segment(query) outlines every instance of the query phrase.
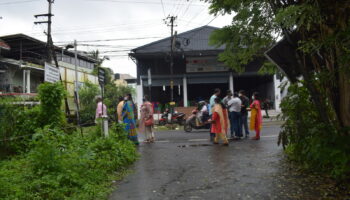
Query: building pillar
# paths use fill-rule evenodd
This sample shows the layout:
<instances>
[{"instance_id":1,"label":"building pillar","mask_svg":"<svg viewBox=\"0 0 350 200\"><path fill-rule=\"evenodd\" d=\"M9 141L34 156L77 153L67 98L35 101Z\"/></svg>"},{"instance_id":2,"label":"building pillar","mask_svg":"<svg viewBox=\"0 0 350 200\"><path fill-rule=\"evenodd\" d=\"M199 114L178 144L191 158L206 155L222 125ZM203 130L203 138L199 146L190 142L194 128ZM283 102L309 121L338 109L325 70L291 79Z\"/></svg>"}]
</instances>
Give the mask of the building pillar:
<instances>
[{"instance_id":1,"label":"building pillar","mask_svg":"<svg viewBox=\"0 0 350 200\"><path fill-rule=\"evenodd\" d=\"M29 69L25 71L27 71L26 77L27 75L26 81L28 82L26 83L27 91L25 92L30 93L31 93L31 85L30 81L31 83L30 74L30 70Z\"/></svg>"},{"instance_id":2,"label":"building pillar","mask_svg":"<svg viewBox=\"0 0 350 200\"><path fill-rule=\"evenodd\" d=\"M233 74L234 73L230 72L229 77L229 88L232 92L233 94L234 92L234 83Z\"/></svg>"},{"instance_id":3,"label":"building pillar","mask_svg":"<svg viewBox=\"0 0 350 200\"><path fill-rule=\"evenodd\" d=\"M143 82L141 76L140 78L140 85L136 85L136 97L137 107L138 113L138 117L140 117L140 109L139 109L140 107L143 103L142 98L143 100Z\"/></svg>"},{"instance_id":4,"label":"building pillar","mask_svg":"<svg viewBox=\"0 0 350 200\"><path fill-rule=\"evenodd\" d=\"M22 93L26 93L26 70L23 70L23 74L22 89Z\"/></svg>"},{"instance_id":5,"label":"building pillar","mask_svg":"<svg viewBox=\"0 0 350 200\"><path fill-rule=\"evenodd\" d=\"M183 97L184 107L188 107L188 102L187 87L187 78L185 75L183 78Z\"/></svg>"},{"instance_id":6,"label":"building pillar","mask_svg":"<svg viewBox=\"0 0 350 200\"><path fill-rule=\"evenodd\" d=\"M281 81L278 79L276 73L273 77L274 91L274 96L275 96L274 98L275 110L279 112L280 110L281 112L280 106L282 97L281 99L281 91L280 87Z\"/></svg>"}]
</instances>

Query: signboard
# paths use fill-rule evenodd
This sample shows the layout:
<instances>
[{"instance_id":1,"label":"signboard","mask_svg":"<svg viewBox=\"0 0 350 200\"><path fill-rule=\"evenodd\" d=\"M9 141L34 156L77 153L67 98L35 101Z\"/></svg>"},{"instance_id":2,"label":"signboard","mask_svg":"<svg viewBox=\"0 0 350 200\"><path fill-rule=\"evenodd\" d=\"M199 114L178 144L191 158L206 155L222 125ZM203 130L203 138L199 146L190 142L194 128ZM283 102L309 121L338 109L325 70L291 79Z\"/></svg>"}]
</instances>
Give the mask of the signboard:
<instances>
[{"instance_id":1,"label":"signboard","mask_svg":"<svg viewBox=\"0 0 350 200\"><path fill-rule=\"evenodd\" d=\"M98 80L100 85L104 85L105 83L105 70L102 68L98 68Z\"/></svg>"},{"instance_id":2,"label":"signboard","mask_svg":"<svg viewBox=\"0 0 350 200\"><path fill-rule=\"evenodd\" d=\"M223 72L228 71L228 69L224 64L224 63L218 61L217 58L218 57L190 57L186 59L186 71L187 73L204 72Z\"/></svg>"},{"instance_id":3,"label":"signboard","mask_svg":"<svg viewBox=\"0 0 350 200\"><path fill-rule=\"evenodd\" d=\"M44 81L47 82L54 83L60 81L60 73L59 68L57 68L48 63L45 63L45 70Z\"/></svg>"},{"instance_id":4,"label":"signboard","mask_svg":"<svg viewBox=\"0 0 350 200\"><path fill-rule=\"evenodd\" d=\"M0 49L10 50L11 49L9 45L4 41L0 39Z\"/></svg>"}]
</instances>

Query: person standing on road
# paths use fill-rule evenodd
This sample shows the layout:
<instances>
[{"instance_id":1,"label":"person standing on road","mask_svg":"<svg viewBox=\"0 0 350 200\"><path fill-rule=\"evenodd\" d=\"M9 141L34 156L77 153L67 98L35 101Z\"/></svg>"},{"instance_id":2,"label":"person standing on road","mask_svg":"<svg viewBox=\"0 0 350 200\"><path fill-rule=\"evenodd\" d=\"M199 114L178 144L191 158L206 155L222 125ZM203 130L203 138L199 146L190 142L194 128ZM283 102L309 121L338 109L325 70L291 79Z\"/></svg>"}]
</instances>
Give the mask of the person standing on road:
<instances>
[{"instance_id":1,"label":"person standing on road","mask_svg":"<svg viewBox=\"0 0 350 200\"><path fill-rule=\"evenodd\" d=\"M145 142L153 143L154 142L153 127L154 123L153 112L153 107L151 103L149 101L149 97L146 95L145 94L143 101L143 105L142 103L140 112L141 113L139 125L139 130L140 132L145 134L146 138Z\"/></svg>"},{"instance_id":2,"label":"person standing on road","mask_svg":"<svg viewBox=\"0 0 350 200\"><path fill-rule=\"evenodd\" d=\"M128 134L128 138L132 141L137 145L139 144L136 128L136 121L135 116L136 118L135 111L136 109L132 99L132 95L131 94L127 94L125 98L125 102L122 111L123 124L124 123L126 124L125 129L126 130Z\"/></svg>"},{"instance_id":3,"label":"person standing on road","mask_svg":"<svg viewBox=\"0 0 350 200\"><path fill-rule=\"evenodd\" d=\"M232 99L232 91L231 90L227 90L226 95L226 97L224 97L223 101L222 101L224 105L228 108L228 101Z\"/></svg>"},{"instance_id":4,"label":"person standing on road","mask_svg":"<svg viewBox=\"0 0 350 200\"><path fill-rule=\"evenodd\" d=\"M224 145L228 145L229 144L228 140L226 136L229 126L227 109L225 107L218 97L214 100L214 104L215 103L212 109L212 117L210 121L212 124L211 128L211 132L215 134L214 143L214 144L218 144L220 138L221 139L222 139L224 143Z\"/></svg>"},{"instance_id":5,"label":"person standing on road","mask_svg":"<svg viewBox=\"0 0 350 200\"><path fill-rule=\"evenodd\" d=\"M97 120L104 117L107 117L107 108L105 104L102 104L102 97L97 97L96 100L97 107L96 108L95 119L95 123L97 123Z\"/></svg>"},{"instance_id":6,"label":"person standing on road","mask_svg":"<svg viewBox=\"0 0 350 200\"><path fill-rule=\"evenodd\" d=\"M119 97L119 102L117 106L117 111L118 123L123 123L122 113L124 104L125 102L123 97Z\"/></svg>"},{"instance_id":7,"label":"person standing on road","mask_svg":"<svg viewBox=\"0 0 350 200\"><path fill-rule=\"evenodd\" d=\"M263 117L268 118L269 118L268 110L270 109L270 101L267 97L263 102L263 108L265 111L266 116Z\"/></svg>"},{"instance_id":8,"label":"person standing on road","mask_svg":"<svg viewBox=\"0 0 350 200\"><path fill-rule=\"evenodd\" d=\"M248 110L247 110L249 107L249 101L248 97L246 97L244 89L239 91L239 96L242 102L241 107L241 123L240 125L241 135L243 135L243 127L245 131L245 137L247 138L249 137L248 120Z\"/></svg>"},{"instance_id":9,"label":"person standing on road","mask_svg":"<svg viewBox=\"0 0 350 200\"><path fill-rule=\"evenodd\" d=\"M251 113L250 124L250 130L255 130L256 134L256 136L251 139L258 140L260 139L260 133L262 125L262 120L261 107L260 103L259 96L258 92L254 92L253 97L253 101L251 105L250 106Z\"/></svg>"},{"instance_id":10,"label":"person standing on road","mask_svg":"<svg viewBox=\"0 0 350 200\"><path fill-rule=\"evenodd\" d=\"M221 93L221 90L218 88L217 87L214 91L214 94L210 97L209 104L210 109L209 110L209 115L211 119L212 114L212 110L215 104L215 99L218 98ZM212 142L215 136L215 133L212 133L210 130L210 139ZM210 129L211 131L211 128Z\"/></svg>"},{"instance_id":11,"label":"person standing on road","mask_svg":"<svg viewBox=\"0 0 350 200\"><path fill-rule=\"evenodd\" d=\"M234 93L234 96L228 101L229 113L231 129L231 138L233 138L233 132L235 132L235 137L236 139L240 139L242 137L241 130L241 125L240 127L241 121L241 107L242 103L237 93Z\"/></svg>"}]
</instances>

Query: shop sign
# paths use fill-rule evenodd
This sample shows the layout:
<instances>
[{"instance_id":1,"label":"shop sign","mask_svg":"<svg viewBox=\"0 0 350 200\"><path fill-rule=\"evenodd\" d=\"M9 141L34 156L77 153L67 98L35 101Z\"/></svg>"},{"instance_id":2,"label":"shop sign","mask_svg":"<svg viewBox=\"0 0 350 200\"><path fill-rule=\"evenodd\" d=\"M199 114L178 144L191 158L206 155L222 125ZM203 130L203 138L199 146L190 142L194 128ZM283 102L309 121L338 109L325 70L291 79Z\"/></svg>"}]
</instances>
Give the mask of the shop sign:
<instances>
[{"instance_id":1,"label":"shop sign","mask_svg":"<svg viewBox=\"0 0 350 200\"><path fill-rule=\"evenodd\" d=\"M206 72L223 72L228 71L228 69L224 64L224 63L218 61L217 58L218 57L190 57L186 59L186 71L187 73Z\"/></svg>"}]
</instances>

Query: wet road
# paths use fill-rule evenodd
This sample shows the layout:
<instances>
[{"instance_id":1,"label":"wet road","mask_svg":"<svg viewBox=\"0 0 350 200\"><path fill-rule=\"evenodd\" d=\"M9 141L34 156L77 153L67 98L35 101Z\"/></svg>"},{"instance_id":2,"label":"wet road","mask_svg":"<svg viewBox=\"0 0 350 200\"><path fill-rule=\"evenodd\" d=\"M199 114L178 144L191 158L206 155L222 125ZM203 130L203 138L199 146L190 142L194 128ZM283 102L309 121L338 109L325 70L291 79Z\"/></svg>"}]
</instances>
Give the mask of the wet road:
<instances>
[{"instance_id":1,"label":"wet road","mask_svg":"<svg viewBox=\"0 0 350 200\"><path fill-rule=\"evenodd\" d=\"M155 133L158 141L154 144L141 144L139 150L141 157L132 168L133 172L120 182L116 191L111 195L110 200L139 200L212 199L224 200L229 199L343 199L336 196L337 192L331 187L332 183L327 183L316 176L305 175L294 168L291 164L287 163L283 155L282 148L277 146L277 136L280 129L278 125L270 125L263 128L261 141L243 140L231 142L230 146L212 145L207 139L209 134L205 131L186 133L179 131L166 131Z\"/></svg>"}]
</instances>

